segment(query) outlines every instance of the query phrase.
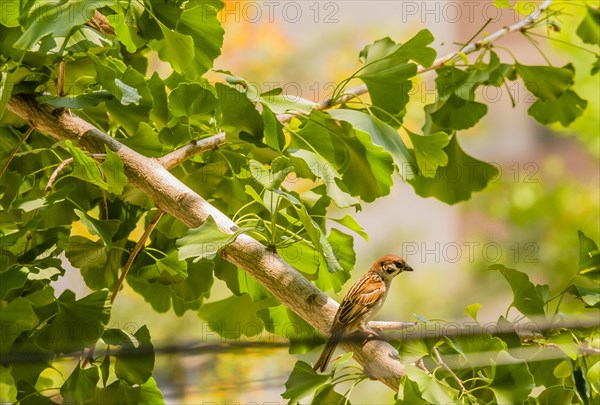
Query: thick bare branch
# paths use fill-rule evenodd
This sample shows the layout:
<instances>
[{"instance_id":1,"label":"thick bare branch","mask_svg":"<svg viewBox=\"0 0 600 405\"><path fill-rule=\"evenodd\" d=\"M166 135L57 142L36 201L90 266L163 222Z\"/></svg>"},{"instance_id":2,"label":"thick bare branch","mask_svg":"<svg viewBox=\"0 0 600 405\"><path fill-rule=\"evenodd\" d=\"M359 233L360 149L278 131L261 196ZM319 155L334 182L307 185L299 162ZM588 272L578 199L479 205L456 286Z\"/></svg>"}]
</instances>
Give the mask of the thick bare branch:
<instances>
[{"instance_id":1,"label":"thick bare branch","mask_svg":"<svg viewBox=\"0 0 600 405\"><path fill-rule=\"evenodd\" d=\"M105 145L117 153L123 162L129 182L153 199L157 207L177 218L190 227L199 227L210 215L223 231L232 233L236 226L232 221L171 174L155 159L145 157L130 149L80 118L66 110L53 110L46 105L39 105L32 96L16 95L9 100L8 109L29 122L38 130L45 132L59 140L78 140L80 146L92 153L103 153ZM272 292L277 299L323 333L328 332L338 307L336 303L280 257L249 236L242 234L234 242L223 249L222 254L225 259L241 268ZM381 381L396 391L405 368L397 359L397 351L387 342L371 340L363 344L358 342L345 342L342 346L345 350L354 352L354 358L363 365L366 373L373 378Z\"/></svg>"}]
</instances>

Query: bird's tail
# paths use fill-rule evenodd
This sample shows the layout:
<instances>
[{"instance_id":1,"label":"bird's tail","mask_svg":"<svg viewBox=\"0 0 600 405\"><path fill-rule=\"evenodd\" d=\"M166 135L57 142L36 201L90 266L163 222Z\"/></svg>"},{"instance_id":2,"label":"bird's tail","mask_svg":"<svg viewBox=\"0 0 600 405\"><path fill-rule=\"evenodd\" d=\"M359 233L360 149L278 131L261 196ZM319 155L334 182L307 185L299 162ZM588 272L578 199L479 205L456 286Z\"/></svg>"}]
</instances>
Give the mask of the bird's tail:
<instances>
[{"instance_id":1,"label":"bird's tail","mask_svg":"<svg viewBox=\"0 0 600 405\"><path fill-rule=\"evenodd\" d=\"M319 358L313 367L313 370L317 371L324 372L339 342L340 336L337 334L333 334L330 338L326 344Z\"/></svg>"}]
</instances>

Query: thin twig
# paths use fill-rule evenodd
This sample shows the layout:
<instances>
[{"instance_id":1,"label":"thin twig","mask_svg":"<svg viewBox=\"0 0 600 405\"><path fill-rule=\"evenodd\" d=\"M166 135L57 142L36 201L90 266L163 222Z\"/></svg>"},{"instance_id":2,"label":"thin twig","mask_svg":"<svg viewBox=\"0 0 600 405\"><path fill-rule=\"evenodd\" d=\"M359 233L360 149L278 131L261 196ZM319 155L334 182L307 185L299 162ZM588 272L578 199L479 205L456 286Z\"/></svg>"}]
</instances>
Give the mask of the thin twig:
<instances>
[{"instance_id":1,"label":"thin twig","mask_svg":"<svg viewBox=\"0 0 600 405\"><path fill-rule=\"evenodd\" d=\"M19 142L13 149L9 155L2 168L0 172L0 177L3 177L2 176L8 167L10 163L18 151L26 141L33 131L35 127L31 126L30 126L23 136Z\"/></svg>"},{"instance_id":2,"label":"thin twig","mask_svg":"<svg viewBox=\"0 0 600 405\"><path fill-rule=\"evenodd\" d=\"M148 238L164 214L165 212L159 208L158 208L153 218L136 245L132 251L124 267L121 275L113 291L111 299L111 305L114 301L135 259L138 254L143 248Z\"/></svg>"},{"instance_id":3,"label":"thin twig","mask_svg":"<svg viewBox=\"0 0 600 405\"><path fill-rule=\"evenodd\" d=\"M478 41L462 47L458 50L437 59L428 67L418 66L417 71L417 75L440 68L455 59L460 53L467 54L473 53L514 32L523 31L532 26L540 15L549 8L553 0L545 0L538 9L522 20L510 26L505 27L498 31ZM170 169L186 160L192 156L210 150L214 150L226 144L225 132L223 132L197 142L192 142L161 157L159 161L165 168ZM341 97L336 98L334 102L331 97L326 98L316 104L314 109L320 111L328 109L336 105L342 104L356 97L368 93L368 87L365 84L345 91ZM278 114L277 119L283 123L290 121L296 114Z\"/></svg>"},{"instance_id":4,"label":"thin twig","mask_svg":"<svg viewBox=\"0 0 600 405\"><path fill-rule=\"evenodd\" d=\"M437 361L440 366L450 374L457 383L461 389L462 393L467 393L467 391L463 384L463 383L460 379L450 368L443 360L441 356L437 347L434 347L432 350Z\"/></svg>"},{"instance_id":5,"label":"thin twig","mask_svg":"<svg viewBox=\"0 0 600 405\"><path fill-rule=\"evenodd\" d=\"M63 169L68 165L74 161L74 158L68 158L63 161L57 167L51 175L46 186L44 190L44 193L48 192L55 182L58 176ZM98 158L105 158L107 154L90 154L91 157Z\"/></svg>"}]
</instances>

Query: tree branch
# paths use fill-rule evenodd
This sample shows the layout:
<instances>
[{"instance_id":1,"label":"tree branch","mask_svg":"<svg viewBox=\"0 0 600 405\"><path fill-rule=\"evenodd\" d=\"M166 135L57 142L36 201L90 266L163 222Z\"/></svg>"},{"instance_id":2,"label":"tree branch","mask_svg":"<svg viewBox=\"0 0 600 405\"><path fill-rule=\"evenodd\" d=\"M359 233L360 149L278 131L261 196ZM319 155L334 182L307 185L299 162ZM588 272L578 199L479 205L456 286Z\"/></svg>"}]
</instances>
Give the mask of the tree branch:
<instances>
[{"instance_id":1,"label":"tree branch","mask_svg":"<svg viewBox=\"0 0 600 405\"><path fill-rule=\"evenodd\" d=\"M9 110L29 122L38 130L45 132L59 140L78 140L80 146L92 153L103 153L105 146L116 152L123 162L129 182L152 198L156 206L192 228L201 226L211 215L221 230L232 234L236 224L175 177L155 159L146 157L134 151L67 110L52 110L49 106L37 104L33 96L20 94L12 97L8 103ZM228 261L241 268L269 290L282 304L291 309L322 333L328 333L339 304L331 299L279 256L248 235L241 234L221 251L221 255ZM397 390L401 378L404 374L404 366L397 360L397 352L389 343L377 340L370 340L364 344L357 342L345 342L341 345L345 350L354 352L354 357L363 367L367 375L384 383L392 389Z\"/></svg>"},{"instance_id":2,"label":"tree branch","mask_svg":"<svg viewBox=\"0 0 600 405\"><path fill-rule=\"evenodd\" d=\"M482 39L451 53L436 59L430 67L418 66L417 75L434 70L438 69L457 58L461 54L471 54L514 32L522 31L532 26L540 15L549 8L553 0L545 0L535 11L522 20L510 26L505 27L494 33ZM179 164L194 155L210 150L216 149L226 144L225 133L223 132L202 140L188 144L170 153L159 159L160 162L169 169ZM359 86L345 91L343 95L335 100L329 97L317 103L314 109L320 111L326 110L334 106L342 104L354 98L368 93L368 87L364 84ZM277 119L282 123L287 122L293 118L294 114L278 114Z\"/></svg>"}]
</instances>

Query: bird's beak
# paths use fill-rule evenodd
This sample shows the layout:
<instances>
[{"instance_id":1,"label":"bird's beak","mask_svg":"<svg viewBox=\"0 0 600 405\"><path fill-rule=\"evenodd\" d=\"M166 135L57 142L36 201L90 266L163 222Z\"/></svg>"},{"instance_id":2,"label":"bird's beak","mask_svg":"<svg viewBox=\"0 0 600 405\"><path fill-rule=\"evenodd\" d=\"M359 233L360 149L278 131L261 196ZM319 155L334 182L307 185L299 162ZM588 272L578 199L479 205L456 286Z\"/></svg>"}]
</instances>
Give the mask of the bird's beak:
<instances>
[{"instance_id":1,"label":"bird's beak","mask_svg":"<svg viewBox=\"0 0 600 405\"><path fill-rule=\"evenodd\" d=\"M411 271L412 273L413 269L410 265L406 264L405 266L404 264L403 271Z\"/></svg>"}]
</instances>

